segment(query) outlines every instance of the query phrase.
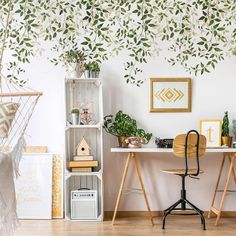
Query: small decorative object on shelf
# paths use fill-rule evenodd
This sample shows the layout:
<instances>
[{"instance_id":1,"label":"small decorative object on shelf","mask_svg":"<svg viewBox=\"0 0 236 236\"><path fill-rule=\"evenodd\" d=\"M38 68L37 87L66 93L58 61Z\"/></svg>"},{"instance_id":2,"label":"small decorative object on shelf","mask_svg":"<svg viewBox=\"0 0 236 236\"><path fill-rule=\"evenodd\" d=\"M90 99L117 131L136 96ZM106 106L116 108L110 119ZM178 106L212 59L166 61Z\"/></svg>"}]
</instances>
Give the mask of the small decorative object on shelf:
<instances>
[{"instance_id":1,"label":"small decorative object on shelf","mask_svg":"<svg viewBox=\"0 0 236 236\"><path fill-rule=\"evenodd\" d=\"M97 167L98 165L98 161L70 161L69 163L68 161L68 166L71 170L73 172L92 172L92 167Z\"/></svg>"},{"instance_id":2,"label":"small decorative object on shelf","mask_svg":"<svg viewBox=\"0 0 236 236\"><path fill-rule=\"evenodd\" d=\"M70 161L68 164L69 168L80 167L97 167L98 165L98 161L94 160L95 161Z\"/></svg>"},{"instance_id":3,"label":"small decorative object on shelf","mask_svg":"<svg viewBox=\"0 0 236 236\"><path fill-rule=\"evenodd\" d=\"M80 110L77 108L73 108L71 111L71 117L72 125L79 125L80 123Z\"/></svg>"},{"instance_id":4,"label":"small decorative object on shelf","mask_svg":"<svg viewBox=\"0 0 236 236\"><path fill-rule=\"evenodd\" d=\"M73 167L72 169L71 167L71 172L92 172L92 167Z\"/></svg>"},{"instance_id":5,"label":"small decorative object on shelf","mask_svg":"<svg viewBox=\"0 0 236 236\"><path fill-rule=\"evenodd\" d=\"M87 109L83 109L83 113L81 115L81 123L84 125L94 125L96 123L94 117L95 117L94 113L89 113L89 110Z\"/></svg>"},{"instance_id":6,"label":"small decorative object on shelf","mask_svg":"<svg viewBox=\"0 0 236 236\"><path fill-rule=\"evenodd\" d=\"M85 66L85 78L99 78L100 68L99 64L96 62L87 62L89 63L85 63L84 68Z\"/></svg>"},{"instance_id":7,"label":"small decorative object on shelf","mask_svg":"<svg viewBox=\"0 0 236 236\"><path fill-rule=\"evenodd\" d=\"M78 220L93 220L97 219L98 215L98 195L97 190L91 190L87 189L83 190L78 189L80 190L75 190L71 191L71 219Z\"/></svg>"},{"instance_id":8,"label":"small decorative object on shelf","mask_svg":"<svg viewBox=\"0 0 236 236\"><path fill-rule=\"evenodd\" d=\"M157 148L172 148L173 146L173 139L165 139L157 138L156 136L155 141L156 146L157 144Z\"/></svg>"},{"instance_id":9,"label":"small decorative object on shelf","mask_svg":"<svg viewBox=\"0 0 236 236\"><path fill-rule=\"evenodd\" d=\"M89 156L90 154L90 147L86 140L84 139L86 138L82 138L82 139L79 144L78 144L76 148L77 156Z\"/></svg>"},{"instance_id":10,"label":"small decorative object on shelf","mask_svg":"<svg viewBox=\"0 0 236 236\"><path fill-rule=\"evenodd\" d=\"M74 156L73 159L75 161L89 161L93 160L93 156L91 155L82 155L78 156Z\"/></svg>"},{"instance_id":11,"label":"small decorative object on shelf","mask_svg":"<svg viewBox=\"0 0 236 236\"><path fill-rule=\"evenodd\" d=\"M224 117L223 116L222 131L222 145L224 145L230 147L231 147L232 143L232 138L233 137L229 136L229 124L228 111L226 111Z\"/></svg>"},{"instance_id":12,"label":"small decorative object on shelf","mask_svg":"<svg viewBox=\"0 0 236 236\"><path fill-rule=\"evenodd\" d=\"M80 78L82 75L84 71L84 64L85 56L83 52L78 50L68 50L70 51L66 51L64 55L62 56L65 63L66 67L67 76L70 78Z\"/></svg>"},{"instance_id":13,"label":"small decorative object on shelf","mask_svg":"<svg viewBox=\"0 0 236 236\"><path fill-rule=\"evenodd\" d=\"M144 144L145 144L145 140L143 138L137 137L129 137L125 139L125 141L128 145L128 148L141 148L143 143Z\"/></svg>"},{"instance_id":14,"label":"small decorative object on shelf","mask_svg":"<svg viewBox=\"0 0 236 236\"><path fill-rule=\"evenodd\" d=\"M122 147L128 147L128 144L125 142L126 138L133 137L141 138L144 140L144 144L148 143L152 136L152 134L150 133L146 133L143 129L139 129L137 126L137 122L128 115L122 112L123 111L118 111L115 116L115 119L113 115L108 115L104 117L104 121L103 126L106 132L118 137L119 146Z\"/></svg>"},{"instance_id":15,"label":"small decorative object on shelf","mask_svg":"<svg viewBox=\"0 0 236 236\"><path fill-rule=\"evenodd\" d=\"M73 157L73 161L69 161L68 163L68 167L70 168L72 172L92 172L92 167L97 167L98 165L98 161L94 161L92 155L90 155L90 147L85 138L82 138L82 139L76 148L76 156Z\"/></svg>"}]
</instances>

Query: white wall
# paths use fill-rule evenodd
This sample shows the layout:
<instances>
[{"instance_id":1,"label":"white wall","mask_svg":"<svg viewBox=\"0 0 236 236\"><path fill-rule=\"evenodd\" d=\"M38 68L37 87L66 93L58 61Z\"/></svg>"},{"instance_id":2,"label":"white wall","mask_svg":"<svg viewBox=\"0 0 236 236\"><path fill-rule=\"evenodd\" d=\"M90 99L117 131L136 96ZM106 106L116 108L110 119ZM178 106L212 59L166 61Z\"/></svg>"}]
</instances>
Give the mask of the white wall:
<instances>
[{"instance_id":1,"label":"white wall","mask_svg":"<svg viewBox=\"0 0 236 236\"><path fill-rule=\"evenodd\" d=\"M222 119L224 111L228 110L231 118L236 118L236 100L234 100L236 84L236 58L232 58L221 63L213 73L206 75L202 78L193 78L192 83L192 113L149 113L149 84L148 78L144 85L140 88L128 85L121 79L122 60L118 59L111 62L105 66L103 71L105 80L105 113L114 113L120 109L136 118L140 125L147 130L153 133L153 137L172 138L177 134L193 129L198 129L199 119ZM175 159L172 155L164 154L140 154L140 163L152 210L159 210L164 208L171 204L179 198L181 181L179 177L164 174L159 171L162 168L175 168L181 164L181 160ZM205 210L209 209L214 189L222 155L217 155L211 154L202 160L202 169L206 171L201 177L200 181L191 179L187 182L189 198L198 205ZM105 200L106 210L113 210L116 196L118 191L118 187L124 165L124 158L119 158L123 155L109 153L109 148L116 145L116 139L109 135L105 135L105 187ZM151 61L144 68L144 72L142 76L145 78L156 77L175 77L188 76L181 67L172 67L161 57ZM128 195L121 205L120 209L125 210L145 210L145 205L142 195ZM231 204L235 201L233 194L228 196L224 210L236 210L235 204ZM138 181L132 168L132 180L128 180L129 186L138 187ZM154 140L151 140L149 145L154 145Z\"/></svg>"},{"instance_id":2,"label":"white wall","mask_svg":"<svg viewBox=\"0 0 236 236\"><path fill-rule=\"evenodd\" d=\"M116 58L105 63L102 68L102 75L104 82L104 108L105 114L113 114L120 109L134 117L143 129L153 133L153 137L173 138L177 134L188 131L190 129L198 129L198 123L200 119L222 119L224 111L228 110L231 118L236 117L236 101L235 97L236 81L236 58L229 59L220 64L213 73L203 76L203 78L193 78L192 83L192 113L149 113L149 77L190 77L181 67L172 67L161 57L153 59L143 67L144 71L140 77L147 79L141 88L126 84L122 77L124 73L123 70L124 57ZM29 126L28 133L32 137L28 139L28 145L47 145L50 151L60 153L64 153L64 93L63 85L64 73L64 68L55 67L45 58L49 55L45 53L44 57L38 58L34 60L29 69L27 75L30 80L30 86L43 91L44 95L40 100ZM159 210L164 208L171 204L179 198L180 185L180 181L179 177L171 176L159 172L160 168L173 168L180 165L181 160L175 158L171 155L163 154L159 155L147 154L140 155L140 163L142 170L143 176L152 210ZM187 183L189 199L205 210L209 209L210 203L212 197L221 158L221 155L210 154L200 162L205 171L200 180L189 179ZM105 156L105 210L113 210L124 165L124 160L123 155L115 154L110 154L110 147L118 145L115 137L105 134L104 150ZM126 200L121 203L120 210L146 210L142 195L133 194L131 195L126 195ZM230 194L226 201L225 210L236 210L234 202L236 197ZM134 173L133 167L131 172L132 178L128 178L127 184L137 187L138 183ZM154 146L154 140L152 139L149 145Z\"/></svg>"},{"instance_id":3,"label":"white wall","mask_svg":"<svg viewBox=\"0 0 236 236\"><path fill-rule=\"evenodd\" d=\"M60 67L56 67L47 60L48 54L44 52L43 57L35 58L27 69L26 77L29 81L28 86L36 90L43 92L43 96L39 100L34 113L30 121L27 131L26 137L27 141L27 145L43 145L48 146L48 152L63 153L64 155L64 140L65 116L64 109L65 105L64 94L64 77L65 75L64 68Z\"/></svg>"}]
</instances>

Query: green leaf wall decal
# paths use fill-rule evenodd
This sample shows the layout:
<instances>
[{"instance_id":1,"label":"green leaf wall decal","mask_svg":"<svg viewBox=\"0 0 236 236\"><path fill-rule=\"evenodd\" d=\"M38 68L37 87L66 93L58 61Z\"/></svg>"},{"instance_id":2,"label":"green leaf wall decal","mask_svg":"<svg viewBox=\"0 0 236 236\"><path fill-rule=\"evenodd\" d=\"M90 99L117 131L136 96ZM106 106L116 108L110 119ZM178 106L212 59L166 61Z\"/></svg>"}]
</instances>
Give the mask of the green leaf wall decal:
<instances>
[{"instance_id":1,"label":"green leaf wall decal","mask_svg":"<svg viewBox=\"0 0 236 236\"><path fill-rule=\"evenodd\" d=\"M9 72L8 78L21 81L24 63L29 63L33 57L40 51L42 41L49 41L56 56L50 60L56 65L62 62L63 56L66 51L73 50L83 51L86 56L86 60L100 63L125 50L129 58L125 64L124 77L127 82L140 86L144 81L141 77L142 65L148 62L151 57L160 53L163 42L168 46L170 57L166 60L172 65L180 64L191 74L197 75L207 73L215 69L217 64L230 53L235 52L236 44L236 0L177 0L139 0L135 1L117 0L52 0L48 1L38 0L1 0L0 5L0 43L8 29L8 36L4 49L8 51L11 57L8 61L3 61ZM5 24L10 4L12 5L9 25L7 29Z\"/></svg>"}]
</instances>

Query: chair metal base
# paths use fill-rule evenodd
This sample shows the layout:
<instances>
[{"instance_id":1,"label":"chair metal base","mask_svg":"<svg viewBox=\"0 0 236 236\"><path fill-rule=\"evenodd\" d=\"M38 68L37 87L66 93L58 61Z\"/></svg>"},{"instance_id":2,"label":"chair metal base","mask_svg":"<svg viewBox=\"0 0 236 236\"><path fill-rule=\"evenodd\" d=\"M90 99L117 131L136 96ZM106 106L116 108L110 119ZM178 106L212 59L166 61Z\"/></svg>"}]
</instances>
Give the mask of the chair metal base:
<instances>
[{"instance_id":1,"label":"chair metal base","mask_svg":"<svg viewBox=\"0 0 236 236\"><path fill-rule=\"evenodd\" d=\"M185 181L185 176L180 176L182 177L182 181L183 187L181 191L181 199L176 202L172 205L166 209L165 208L164 213L163 220L162 229L165 229L165 226L166 218L172 211L177 210L185 211L188 210L192 210L196 213L188 214L180 214L183 215L199 215L201 220L201 225L202 223L203 230L206 230L206 225L204 216L204 212L198 208L186 198ZM187 205L191 208L186 208L186 206ZM181 207L178 207L178 205L181 205Z\"/></svg>"}]
</instances>

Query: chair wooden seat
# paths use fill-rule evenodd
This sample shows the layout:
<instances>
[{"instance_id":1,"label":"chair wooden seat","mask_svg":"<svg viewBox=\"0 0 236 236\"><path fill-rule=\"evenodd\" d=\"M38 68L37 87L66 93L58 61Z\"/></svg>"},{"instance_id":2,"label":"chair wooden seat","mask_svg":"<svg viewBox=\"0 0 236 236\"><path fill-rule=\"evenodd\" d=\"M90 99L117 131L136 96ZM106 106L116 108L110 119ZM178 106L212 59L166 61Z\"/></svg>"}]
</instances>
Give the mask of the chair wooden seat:
<instances>
[{"instance_id":1,"label":"chair wooden seat","mask_svg":"<svg viewBox=\"0 0 236 236\"><path fill-rule=\"evenodd\" d=\"M165 173L176 175L184 175L186 170L184 169L162 169L161 171ZM193 175L197 173L197 169L188 169L187 175ZM204 173L204 171L202 170L200 170L199 173L200 174Z\"/></svg>"}]
</instances>

